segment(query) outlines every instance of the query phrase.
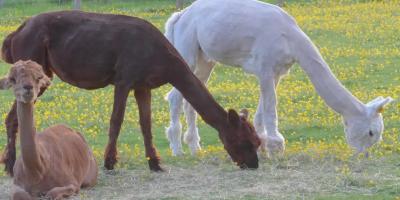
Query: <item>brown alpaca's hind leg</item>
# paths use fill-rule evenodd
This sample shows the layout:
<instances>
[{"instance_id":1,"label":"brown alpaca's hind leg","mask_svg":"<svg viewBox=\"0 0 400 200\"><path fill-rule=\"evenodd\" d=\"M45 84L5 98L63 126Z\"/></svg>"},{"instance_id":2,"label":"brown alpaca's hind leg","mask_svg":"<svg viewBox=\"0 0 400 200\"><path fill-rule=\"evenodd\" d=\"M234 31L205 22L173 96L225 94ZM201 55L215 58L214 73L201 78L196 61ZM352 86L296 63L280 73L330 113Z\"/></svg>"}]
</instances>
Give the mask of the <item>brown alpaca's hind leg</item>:
<instances>
[{"instance_id":1,"label":"brown alpaca's hind leg","mask_svg":"<svg viewBox=\"0 0 400 200\"><path fill-rule=\"evenodd\" d=\"M16 109L16 101L14 101L14 102L11 109L6 118L5 122L7 134L7 145L4 151L3 156L1 160L5 165L5 171L11 176L13 176L13 169L16 159L16 145L15 147L16 142L16 138L18 127L18 123Z\"/></svg>"},{"instance_id":2,"label":"brown alpaca's hind leg","mask_svg":"<svg viewBox=\"0 0 400 200\"><path fill-rule=\"evenodd\" d=\"M50 190L46 195L46 197L51 199L52 200L57 200L69 197L73 195L78 193L79 192L79 188L71 184L65 187L56 187Z\"/></svg>"},{"instance_id":3,"label":"brown alpaca's hind leg","mask_svg":"<svg viewBox=\"0 0 400 200\"><path fill-rule=\"evenodd\" d=\"M33 200L33 199L30 195L30 194L26 192L26 191L19 187L15 185L13 186L12 199L13 200Z\"/></svg>"},{"instance_id":4,"label":"brown alpaca's hind leg","mask_svg":"<svg viewBox=\"0 0 400 200\"><path fill-rule=\"evenodd\" d=\"M112 170L117 161L117 149L116 145L123 119L124 119L125 108L126 106L126 101L130 90L128 87L120 86L115 86L114 95L114 101L112 114L110 122L109 137L109 141L107 146L106 149L104 157L105 159L104 167L109 170Z\"/></svg>"},{"instance_id":5,"label":"brown alpaca's hind leg","mask_svg":"<svg viewBox=\"0 0 400 200\"><path fill-rule=\"evenodd\" d=\"M143 134L146 153L146 156L148 159L149 166L150 170L158 172L159 171L164 171L160 166L160 160L152 141L151 120L151 90L149 89L138 89L136 90L135 91L135 96L139 109L140 122L142 133Z\"/></svg>"}]
</instances>

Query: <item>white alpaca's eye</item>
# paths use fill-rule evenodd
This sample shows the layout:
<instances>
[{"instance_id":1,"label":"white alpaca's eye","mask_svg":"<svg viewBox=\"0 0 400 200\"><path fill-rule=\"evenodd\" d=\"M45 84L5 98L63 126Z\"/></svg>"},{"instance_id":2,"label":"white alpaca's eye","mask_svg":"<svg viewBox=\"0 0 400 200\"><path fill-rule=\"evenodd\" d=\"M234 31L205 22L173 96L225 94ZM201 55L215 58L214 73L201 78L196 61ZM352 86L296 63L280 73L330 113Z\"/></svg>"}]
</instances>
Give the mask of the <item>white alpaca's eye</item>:
<instances>
[{"instance_id":1,"label":"white alpaca's eye","mask_svg":"<svg viewBox=\"0 0 400 200\"><path fill-rule=\"evenodd\" d=\"M369 136L373 137L373 135L374 135L372 131L370 129L369 134Z\"/></svg>"}]
</instances>

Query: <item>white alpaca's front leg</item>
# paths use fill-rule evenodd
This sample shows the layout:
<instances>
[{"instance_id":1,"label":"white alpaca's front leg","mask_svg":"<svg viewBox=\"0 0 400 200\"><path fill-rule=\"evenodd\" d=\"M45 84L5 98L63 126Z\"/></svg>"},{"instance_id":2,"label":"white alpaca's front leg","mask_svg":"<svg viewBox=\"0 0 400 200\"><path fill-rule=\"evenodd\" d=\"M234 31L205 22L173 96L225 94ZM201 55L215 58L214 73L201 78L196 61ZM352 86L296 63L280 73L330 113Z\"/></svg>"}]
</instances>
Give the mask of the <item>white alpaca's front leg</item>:
<instances>
[{"instance_id":1,"label":"white alpaca's front leg","mask_svg":"<svg viewBox=\"0 0 400 200\"><path fill-rule=\"evenodd\" d=\"M166 130L166 134L168 139L170 143L170 149L172 150L172 154L175 156L182 155L183 153L181 139L182 126L179 119L180 114L182 109L183 99L183 98L179 91L174 88L173 88L170 92L167 97L168 102L169 100L170 110L170 125Z\"/></svg>"},{"instance_id":2,"label":"white alpaca's front leg","mask_svg":"<svg viewBox=\"0 0 400 200\"><path fill-rule=\"evenodd\" d=\"M264 126L267 131L266 143L266 147L268 150L268 154L270 157L279 154L283 154L285 147L285 140L282 134L278 130L278 125L276 105L277 105L276 92L276 88L277 82L273 76L263 77L260 82L261 88L261 93L263 100L263 110L262 114Z\"/></svg>"}]
</instances>

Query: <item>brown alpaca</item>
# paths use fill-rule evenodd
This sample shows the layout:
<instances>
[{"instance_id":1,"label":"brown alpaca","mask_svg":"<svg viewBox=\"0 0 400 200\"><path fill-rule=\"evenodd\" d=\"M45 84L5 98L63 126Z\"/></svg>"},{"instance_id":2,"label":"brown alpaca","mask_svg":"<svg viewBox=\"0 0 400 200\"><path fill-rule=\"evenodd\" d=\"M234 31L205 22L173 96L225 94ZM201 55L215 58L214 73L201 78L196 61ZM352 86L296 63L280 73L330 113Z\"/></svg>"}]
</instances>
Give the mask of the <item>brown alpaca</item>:
<instances>
[{"instance_id":1,"label":"brown alpaca","mask_svg":"<svg viewBox=\"0 0 400 200\"><path fill-rule=\"evenodd\" d=\"M105 161L104 166L108 169L113 169L117 159L117 150L116 143L124 116L126 102L129 92L133 90L139 109L140 123L144 139L146 154L150 169L154 171L161 171L158 155L152 141L151 120L151 89L156 88L168 82L177 88L208 124L218 130L220 138L225 148L232 158L240 167L258 168L257 150L260 142L251 124L247 122L246 117L240 116L233 110L226 112L213 98L201 82L195 77L179 54L158 29L148 22L138 18L120 15L89 13L77 11L61 11L41 14L28 19L14 32L7 36L3 43L2 50L3 59L8 63L12 63L20 59L31 59L41 64L47 75L52 78L54 72L62 80L77 87L87 89L95 89L105 87L111 84L115 86L114 95L114 102L109 131L109 141L104 155ZM16 108L15 103L6 120L8 139L4 161L8 172L12 173L11 168L15 158L15 134L18 123L16 119ZM43 86L41 93L47 88Z\"/></svg>"},{"instance_id":2,"label":"brown alpaca","mask_svg":"<svg viewBox=\"0 0 400 200\"><path fill-rule=\"evenodd\" d=\"M34 62L30 61L17 61L12 68L8 76L0 81L0 88L5 89L12 88L16 98L19 129L20 134L21 156L16 162L14 166L14 185L12 199L17 200L29 200L44 195L51 199L60 199L78 193L81 187L90 187L96 184L98 168L95 159L83 136L77 132L64 125L57 125L47 128L41 134L36 134L34 123L34 103L40 91L40 88L50 86L50 80L45 74L41 66Z\"/></svg>"}]
</instances>

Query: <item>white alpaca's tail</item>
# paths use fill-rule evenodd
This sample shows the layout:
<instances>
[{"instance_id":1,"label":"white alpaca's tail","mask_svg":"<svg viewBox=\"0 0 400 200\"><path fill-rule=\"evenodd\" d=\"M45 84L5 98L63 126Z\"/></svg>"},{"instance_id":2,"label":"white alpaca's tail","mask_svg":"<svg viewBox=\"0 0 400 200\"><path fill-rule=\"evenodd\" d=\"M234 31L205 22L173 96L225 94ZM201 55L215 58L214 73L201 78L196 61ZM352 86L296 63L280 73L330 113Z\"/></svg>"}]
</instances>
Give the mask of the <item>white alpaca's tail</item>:
<instances>
[{"instance_id":1,"label":"white alpaca's tail","mask_svg":"<svg viewBox=\"0 0 400 200\"><path fill-rule=\"evenodd\" d=\"M174 44L174 26L177 21L178 21L181 16L185 11L186 9L183 10L178 12L173 13L168 19L165 25L165 35L168 40L173 44Z\"/></svg>"}]
</instances>

